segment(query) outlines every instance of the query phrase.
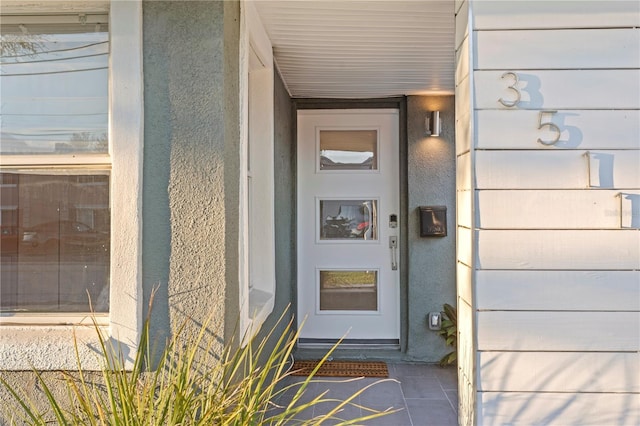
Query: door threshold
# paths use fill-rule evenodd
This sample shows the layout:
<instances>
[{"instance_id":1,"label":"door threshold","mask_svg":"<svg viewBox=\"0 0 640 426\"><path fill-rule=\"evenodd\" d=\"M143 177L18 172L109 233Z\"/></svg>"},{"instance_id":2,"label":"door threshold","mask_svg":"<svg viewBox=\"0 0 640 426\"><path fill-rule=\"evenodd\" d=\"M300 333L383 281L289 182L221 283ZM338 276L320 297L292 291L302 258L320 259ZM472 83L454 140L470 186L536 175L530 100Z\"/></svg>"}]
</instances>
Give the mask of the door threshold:
<instances>
[{"instance_id":1,"label":"door threshold","mask_svg":"<svg viewBox=\"0 0 640 426\"><path fill-rule=\"evenodd\" d=\"M377 349L396 350L400 349L400 344L399 339L341 339L307 338L299 338L297 344L298 347L302 349L328 349L332 348L338 344L338 349Z\"/></svg>"}]
</instances>

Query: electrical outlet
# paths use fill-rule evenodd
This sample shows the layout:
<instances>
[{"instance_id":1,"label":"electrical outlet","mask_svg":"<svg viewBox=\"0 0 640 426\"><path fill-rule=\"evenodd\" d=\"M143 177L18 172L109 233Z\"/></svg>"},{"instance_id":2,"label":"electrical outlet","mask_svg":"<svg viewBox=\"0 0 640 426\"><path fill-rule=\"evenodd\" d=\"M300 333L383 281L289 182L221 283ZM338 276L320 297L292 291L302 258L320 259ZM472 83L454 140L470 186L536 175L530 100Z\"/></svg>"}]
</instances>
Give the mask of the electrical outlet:
<instances>
[{"instance_id":1,"label":"electrical outlet","mask_svg":"<svg viewBox=\"0 0 640 426\"><path fill-rule=\"evenodd\" d=\"M441 329L442 321L441 313L439 312L430 312L427 317L428 326L430 330L439 330Z\"/></svg>"}]
</instances>

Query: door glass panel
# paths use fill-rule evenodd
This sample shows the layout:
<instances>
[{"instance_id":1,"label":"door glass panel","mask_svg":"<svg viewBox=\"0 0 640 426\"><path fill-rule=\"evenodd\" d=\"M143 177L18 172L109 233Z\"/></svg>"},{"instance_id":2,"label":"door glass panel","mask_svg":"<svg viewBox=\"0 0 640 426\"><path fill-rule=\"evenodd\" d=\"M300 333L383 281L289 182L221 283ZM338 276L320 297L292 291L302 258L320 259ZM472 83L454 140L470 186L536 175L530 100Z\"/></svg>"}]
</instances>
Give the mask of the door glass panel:
<instances>
[{"instance_id":1,"label":"door glass panel","mask_svg":"<svg viewBox=\"0 0 640 426\"><path fill-rule=\"evenodd\" d=\"M377 130L320 130L319 134L320 164L320 170L378 170L378 134Z\"/></svg>"},{"instance_id":2,"label":"door glass panel","mask_svg":"<svg viewBox=\"0 0 640 426\"><path fill-rule=\"evenodd\" d=\"M320 230L319 234L321 240L377 240L377 200L352 200L342 200L320 200L319 204L320 214Z\"/></svg>"},{"instance_id":3,"label":"door glass panel","mask_svg":"<svg viewBox=\"0 0 640 426\"><path fill-rule=\"evenodd\" d=\"M378 272L374 270L319 270L320 278L320 310L375 311L378 309Z\"/></svg>"}]
</instances>

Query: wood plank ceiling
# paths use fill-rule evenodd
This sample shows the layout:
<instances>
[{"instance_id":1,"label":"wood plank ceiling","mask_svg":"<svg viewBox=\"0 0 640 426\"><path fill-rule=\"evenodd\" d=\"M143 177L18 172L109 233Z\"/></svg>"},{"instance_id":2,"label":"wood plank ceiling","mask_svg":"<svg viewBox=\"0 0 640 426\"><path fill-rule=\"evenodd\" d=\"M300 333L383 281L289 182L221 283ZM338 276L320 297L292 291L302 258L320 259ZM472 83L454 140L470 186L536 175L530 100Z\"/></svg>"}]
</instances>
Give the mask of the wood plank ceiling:
<instances>
[{"instance_id":1,"label":"wood plank ceiling","mask_svg":"<svg viewBox=\"0 0 640 426\"><path fill-rule=\"evenodd\" d=\"M291 95L297 98L361 98L419 94L453 94L454 87L454 1L414 0L407 1L393 0L295 0L283 1L261 0L255 3L263 23L272 41L275 60Z\"/></svg>"}]
</instances>

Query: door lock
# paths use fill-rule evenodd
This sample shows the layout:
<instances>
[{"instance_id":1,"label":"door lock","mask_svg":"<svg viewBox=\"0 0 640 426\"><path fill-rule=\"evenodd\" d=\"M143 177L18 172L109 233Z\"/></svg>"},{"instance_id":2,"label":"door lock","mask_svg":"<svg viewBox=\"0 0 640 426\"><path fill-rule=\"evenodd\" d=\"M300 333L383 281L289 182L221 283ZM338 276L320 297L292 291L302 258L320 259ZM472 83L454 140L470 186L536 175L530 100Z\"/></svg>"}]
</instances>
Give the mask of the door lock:
<instances>
[{"instance_id":1,"label":"door lock","mask_svg":"<svg viewBox=\"0 0 640 426\"><path fill-rule=\"evenodd\" d=\"M398 269L397 258L397 251L398 245L397 240L397 236L390 236L389 239L389 247L391 250L391 268L392 270L396 270Z\"/></svg>"},{"instance_id":2,"label":"door lock","mask_svg":"<svg viewBox=\"0 0 640 426\"><path fill-rule=\"evenodd\" d=\"M397 228L398 219L396 214L391 214L389 217L389 228Z\"/></svg>"}]
</instances>

